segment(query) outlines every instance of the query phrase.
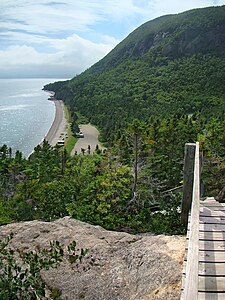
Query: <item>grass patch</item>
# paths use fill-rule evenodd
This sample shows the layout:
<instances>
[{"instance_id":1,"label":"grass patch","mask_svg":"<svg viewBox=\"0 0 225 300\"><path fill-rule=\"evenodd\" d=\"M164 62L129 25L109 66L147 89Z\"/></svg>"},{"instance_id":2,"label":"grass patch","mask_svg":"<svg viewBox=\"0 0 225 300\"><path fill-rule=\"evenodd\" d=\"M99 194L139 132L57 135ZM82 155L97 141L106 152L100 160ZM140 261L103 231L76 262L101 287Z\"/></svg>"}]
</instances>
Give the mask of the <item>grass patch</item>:
<instances>
[{"instance_id":1,"label":"grass patch","mask_svg":"<svg viewBox=\"0 0 225 300\"><path fill-rule=\"evenodd\" d=\"M70 154L74 147L77 141L77 140L78 139L73 136L69 137L69 134L68 137L65 143L65 145L67 152L68 153Z\"/></svg>"},{"instance_id":2,"label":"grass patch","mask_svg":"<svg viewBox=\"0 0 225 300\"><path fill-rule=\"evenodd\" d=\"M66 140L65 141L65 147L68 153L70 154L74 147L76 142L77 142L78 138L76 138L73 134L72 129L71 131L71 126L72 120L71 115L69 109L65 104L64 106L64 110L65 116L67 120L68 123L67 128L67 136L68 136Z\"/></svg>"}]
</instances>

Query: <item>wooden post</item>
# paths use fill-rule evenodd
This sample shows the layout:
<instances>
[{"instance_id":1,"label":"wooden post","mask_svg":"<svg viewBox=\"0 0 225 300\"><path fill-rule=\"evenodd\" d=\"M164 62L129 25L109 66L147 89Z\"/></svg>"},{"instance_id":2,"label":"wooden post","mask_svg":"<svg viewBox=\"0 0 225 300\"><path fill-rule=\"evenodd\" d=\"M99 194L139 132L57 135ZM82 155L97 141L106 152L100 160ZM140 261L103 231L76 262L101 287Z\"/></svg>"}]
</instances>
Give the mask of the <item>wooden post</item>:
<instances>
[{"instance_id":1,"label":"wooden post","mask_svg":"<svg viewBox=\"0 0 225 300\"><path fill-rule=\"evenodd\" d=\"M194 143L188 143L186 144L185 145L185 152L184 165L183 186L183 196L181 212L181 220L182 224L187 225L188 221L188 216L192 201L193 184L194 172L194 164L195 158L196 144Z\"/></svg>"}]
</instances>

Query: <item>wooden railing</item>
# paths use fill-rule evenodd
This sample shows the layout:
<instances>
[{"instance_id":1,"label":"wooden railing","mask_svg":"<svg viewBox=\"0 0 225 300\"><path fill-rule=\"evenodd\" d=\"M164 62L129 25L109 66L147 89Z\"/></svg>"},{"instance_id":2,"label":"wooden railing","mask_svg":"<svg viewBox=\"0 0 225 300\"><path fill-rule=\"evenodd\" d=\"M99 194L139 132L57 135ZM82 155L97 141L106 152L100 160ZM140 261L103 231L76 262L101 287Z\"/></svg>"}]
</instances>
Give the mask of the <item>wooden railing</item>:
<instances>
[{"instance_id":1,"label":"wooden railing","mask_svg":"<svg viewBox=\"0 0 225 300\"><path fill-rule=\"evenodd\" d=\"M189 239L187 257L187 261L186 265L184 291L182 297L183 300L197 300L198 296L198 268L199 238L199 221L200 199L200 171L199 148L199 144L198 142L195 144L186 144L185 147L184 179L183 188L182 215L182 221L184 224L188 224L189 234ZM189 225L188 222L188 215L191 208L191 212L189 218Z\"/></svg>"}]
</instances>

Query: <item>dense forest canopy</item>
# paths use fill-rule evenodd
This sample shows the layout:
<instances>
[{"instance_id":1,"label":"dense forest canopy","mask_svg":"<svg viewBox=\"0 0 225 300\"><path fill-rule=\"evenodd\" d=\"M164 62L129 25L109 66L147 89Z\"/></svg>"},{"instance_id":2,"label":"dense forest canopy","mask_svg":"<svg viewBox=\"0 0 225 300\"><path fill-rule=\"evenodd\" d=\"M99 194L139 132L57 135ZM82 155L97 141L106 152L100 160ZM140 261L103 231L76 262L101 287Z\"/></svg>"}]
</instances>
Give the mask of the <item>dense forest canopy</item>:
<instances>
[{"instance_id":1,"label":"dense forest canopy","mask_svg":"<svg viewBox=\"0 0 225 300\"><path fill-rule=\"evenodd\" d=\"M73 117L72 129L77 128L78 116L82 115L90 122L98 126L101 132L101 138L108 149L103 153L97 149L94 155L77 155L70 157L65 150L52 147L46 142L36 147L33 153L28 159L24 159L19 151L14 158L10 149L5 145L0 148L0 224L16 221L37 219L52 220L66 215L110 229L137 232L147 231L177 233L182 232L179 219L181 195L168 193L169 189L182 185L184 143L199 140L205 158L202 178L205 195L216 195L224 187L225 155L225 86L224 78L225 62L225 6L193 10L180 14L161 17L140 26L99 62L81 74L68 81L49 84L44 89L55 91L57 99L63 99L69 108Z\"/></svg>"}]
</instances>

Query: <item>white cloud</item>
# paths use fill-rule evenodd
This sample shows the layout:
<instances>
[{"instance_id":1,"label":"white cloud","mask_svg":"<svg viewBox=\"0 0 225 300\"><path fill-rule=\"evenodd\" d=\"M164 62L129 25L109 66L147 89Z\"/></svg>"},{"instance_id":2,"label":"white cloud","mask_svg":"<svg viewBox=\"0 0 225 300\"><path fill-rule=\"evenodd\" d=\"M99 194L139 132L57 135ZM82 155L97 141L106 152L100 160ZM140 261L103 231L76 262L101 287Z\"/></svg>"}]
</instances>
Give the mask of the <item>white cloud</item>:
<instances>
[{"instance_id":1,"label":"white cloud","mask_svg":"<svg viewBox=\"0 0 225 300\"><path fill-rule=\"evenodd\" d=\"M84 1L80 0L72 1L74 0L57 1L41 0L37 1L29 0L19 0L15 1L5 0L1 5L1 15L0 24L1 28L22 30L30 32L40 33L61 32L67 30L83 31L88 29L92 25L107 19L110 15L111 19L124 18L138 12L139 8L134 6L132 0L101 0L97 1L93 0L88 0Z\"/></svg>"},{"instance_id":2,"label":"white cloud","mask_svg":"<svg viewBox=\"0 0 225 300\"><path fill-rule=\"evenodd\" d=\"M48 43L56 50L54 53L41 53L34 49L33 47L24 45L20 46L11 46L4 50L0 50L0 60L1 70L0 77L10 77L14 75L23 74L23 77L27 77L35 75L40 76L43 69L43 76L62 77L60 76L70 77L81 72L99 60L111 50L113 46L112 44L99 44L91 42L82 38L77 35L73 35L65 39L48 39ZM56 75L52 74L54 70Z\"/></svg>"},{"instance_id":3,"label":"white cloud","mask_svg":"<svg viewBox=\"0 0 225 300\"><path fill-rule=\"evenodd\" d=\"M40 76L51 76L54 71L57 78L61 74L67 74L71 76L82 71L100 59L110 51L119 41L119 39L129 33L138 26L145 22L161 15L180 12L193 8L215 5L220 5L225 4L225 0L190 0L186 1L174 0L35 0L0 0L0 26L1 30L0 37L0 77L7 76L29 76L32 72Z\"/></svg>"},{"instance_id":4,"label":"white cloud","mask_svg":"<svg viewBox=\"0 0 225 300\"><path fill-rule=\"evenodd\" d=\"M200 8L213 5L213 1L211 0L197 0L199 1L193 0L184 1L174 0L170 0L169 2L166 0L162 0L160 1L156 1L153 8L154 10L155 11L161 15L166 14L170 14L182 12L191 9L196 8Z\"/></svg>"}]
</instances>

